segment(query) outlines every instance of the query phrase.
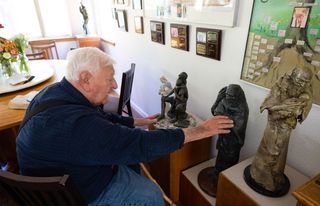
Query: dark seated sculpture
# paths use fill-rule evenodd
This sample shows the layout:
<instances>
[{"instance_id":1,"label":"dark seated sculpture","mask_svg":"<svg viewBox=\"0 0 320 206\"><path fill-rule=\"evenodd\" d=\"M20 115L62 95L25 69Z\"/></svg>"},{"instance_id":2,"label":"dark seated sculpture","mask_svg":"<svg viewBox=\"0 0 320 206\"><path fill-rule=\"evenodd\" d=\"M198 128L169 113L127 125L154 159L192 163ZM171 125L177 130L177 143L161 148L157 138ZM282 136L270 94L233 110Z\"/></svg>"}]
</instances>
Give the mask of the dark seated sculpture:
<instances>
[{"instance_id":1,"label":"dark seated sculpture","mask_svg":"<svg viewBox=\"0 0 320 206\"><path fill-rule=\"evenodd\" d=\"M216 159L216 163L214 167L210 167L206 168L199 173L198 180L200 188L209 195L215 197L217 188L218 180L219 173L224 170L238 163L239 159L240 150L244 143L246 128L248 117L249 111L244 92L240 86L235 84L231 84L221 89L216 100L211 109L211 111L214 116L219 115L225 115L230 117L234 122L234 126L229 134L223 134L219 135L217 143L218 154Z\"/></svg>"},{"instance_id":2,"label":"dark seated sculpture","mask_svg":"<svg viewBox=\"0 0 320 206\"><path fill-rule=\"evenodd\" d=\"M183 72L181 73L180 73L175 86L173 90L167 95L162 98L162 101L167 102L168 102L172 105L166 115L170 118L170 122L175 124L174 125L178 127L185 128L189 126L189 122L187 118L188 114L186 113L186 109L188 97L187 81L186 81L188 76L187 73ZM173 95L174 93L174 96L170 96Z\"/></svg>"}]
</instances>

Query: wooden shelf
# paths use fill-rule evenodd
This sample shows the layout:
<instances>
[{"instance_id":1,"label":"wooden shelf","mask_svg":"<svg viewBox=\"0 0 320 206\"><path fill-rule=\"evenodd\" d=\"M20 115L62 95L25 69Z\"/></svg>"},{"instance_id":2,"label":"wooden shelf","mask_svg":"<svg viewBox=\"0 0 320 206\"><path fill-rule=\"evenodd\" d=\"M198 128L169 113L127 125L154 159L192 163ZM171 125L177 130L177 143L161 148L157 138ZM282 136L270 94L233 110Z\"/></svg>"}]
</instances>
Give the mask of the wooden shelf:
<instances>
[{"instance_id":1,"label":"wooden shelf","mask_svg":"<svg viewBox=\"0 0 320 206\"><path fill-rule=\"evenodd\" d=\"M297 205L300 206L320 206L320 174L319 174L301 186L296 190L292 193L293 195L298 201Z\"/></svg>"},{"instance_id":2,"label":"wooden shelf","mask_svg":"<svg viewBox=\"0 0 320 206\"><path fill-rule=\"evenodd\" d=\"M198 181L198 175L202 169L209 167L211 167L215 165L215 158L201 163L193 167L182 172L181 176L180 191L180 197L179 199L182 206L211 206L215 205L216 201L216 199L215 198L208 195L204 192L203 192L199 186Z\"/></svg>"}]
</instances>

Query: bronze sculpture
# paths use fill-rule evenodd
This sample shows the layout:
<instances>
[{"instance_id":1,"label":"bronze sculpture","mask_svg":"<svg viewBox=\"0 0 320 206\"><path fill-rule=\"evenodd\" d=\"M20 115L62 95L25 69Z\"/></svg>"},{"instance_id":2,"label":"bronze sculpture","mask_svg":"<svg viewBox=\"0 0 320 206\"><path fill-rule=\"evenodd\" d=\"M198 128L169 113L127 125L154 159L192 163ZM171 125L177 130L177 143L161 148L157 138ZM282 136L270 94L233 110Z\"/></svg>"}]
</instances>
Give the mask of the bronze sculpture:
<instances>
[{"instance_id":1,"label":"bronze sculpture","mask_svg":"<svg viewBox=\"0 0 320 206\"><path fill-rule=\"evenodd\" d=\"M172 124L173 122L176 127L180 127L185 128L189 126L189 122L187 118L188 114L186 113L186 109L188 97L187 81L186 81L188 76L186 72L181 72L176 82L176 84L173 90L167 95L163 98L164 102L168 102L172 105L167 113L167 116L171 119L170 121ZM174 94L174 96L170 95Z\"/></svg>"},{"instance_id":2,"label":"bronze sculpture","mask_svg":"<svg viewBox=\"0 0 320 206\"><path fill-rule=\"evenodd\" d=\"M290 135L292 130L296 127L297 122L301 123L307 117L312 105L312 88L310 83L312 79L313 73L307 67L295 67L290 74L286 74L280 78L272 87L269 96L265 99L260 108L260 112L264 112L265 108L268 112L268 122L262 139L252 164L247 167L244 172L245 181L254 190L264 195L274 197L278 197L286 194L291 186L288 178L284 173Z\"/></svg>"},{"instance_id":3,"label":"bronze sculpture","mask_svg":"<svg viewBox=\"0 0 320 206\"><path fill-rule=\"evenodd\" d=\"M216 160L215 166L206 168L199 173L198 178L199 187L209 195L215 197L217 188L218 180L219 173L224 170L238 163L239 159L240 150L244 143L246 128L248 117L249 111L244 92L240 86L235 84L231 84L221 89L216 100L211 109L211 111L214 116L219 115L225 115L230 117L234 122L234 126L229 134L220 134L216 146L218 150L218 154Z\"/></svg>"}]
</instances>

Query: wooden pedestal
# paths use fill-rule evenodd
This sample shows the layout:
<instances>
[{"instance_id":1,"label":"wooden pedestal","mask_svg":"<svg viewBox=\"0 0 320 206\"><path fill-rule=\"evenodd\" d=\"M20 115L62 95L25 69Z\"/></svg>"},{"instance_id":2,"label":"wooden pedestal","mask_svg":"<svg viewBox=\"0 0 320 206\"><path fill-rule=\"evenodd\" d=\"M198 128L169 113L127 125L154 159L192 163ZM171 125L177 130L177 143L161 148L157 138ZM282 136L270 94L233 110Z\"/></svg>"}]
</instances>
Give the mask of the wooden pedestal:
<instances>
[{"instance_id":1,"label":"wooden pedestal","mask_svg":"<svg viewBox=\"0 0 320 206\"><path fill-rule=\"evenodd\" d=\"M285 173L289 179L291 184L289 192L285 196L275 198L264 196L256 192L249 187L245 182L243 178L243 172L246 166L252 163L252 158L249 158L226 170L220 173L219 178L217 196L216 202L216 206L244 206L242 205L251 206L287 206L291 206L295 205L296 201L291 194L298 186L302 184L308 180L308 178L289 166L286 166Z\"/></svg>"},{"instance_id":2,"label":"wooden pedestal","mask_svg":"<svg viewBox=\"0 0 320 206\"><path fill-rule=\"evenodd\" d=\"M297 206L320 206L320 174L318 174L318 175L307 182L301 186L296 190L292 193L294 197L298 200Z\"/></svg>"},{"instance_id":3,"label":"wooden pedestal","mask_svg":"<svg viewBox=\"0 0 320 206\"><path fill-rule=\"evenodd\" d=\"M215 205L216 201L215 198L208 195L204 192L203 192L199 186L198 181L198 175L201 170L205 168L214 166L215 164L215 159L211 159L211 160L206 161L195 166L182 172L180 180L180 197L179 199L182 206L211 206Z\"/></svg>"}]
</instances>

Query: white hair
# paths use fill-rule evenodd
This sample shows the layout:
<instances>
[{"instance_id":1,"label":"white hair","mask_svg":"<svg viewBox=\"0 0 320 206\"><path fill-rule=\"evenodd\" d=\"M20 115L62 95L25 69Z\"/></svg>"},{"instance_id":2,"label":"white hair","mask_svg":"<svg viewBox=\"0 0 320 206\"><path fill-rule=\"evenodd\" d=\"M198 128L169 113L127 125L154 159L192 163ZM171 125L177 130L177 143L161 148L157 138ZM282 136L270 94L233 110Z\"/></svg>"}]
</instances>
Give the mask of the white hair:
<instances>
[{"instance_id":1,"label":"white hair","mask_svg":"<svg viewBox=\"0 0 320 206\"><path fill-rule=\"evenodd\" d=\"M82 71L88 71L92 74L94 74L100 70L100 69L112 66L115 62L111 57L99 49L94 47L83 47L85 48L80 48L72 50L68 52L67 59L68 60L66 78L68 80L79 80L79 76Z\"/></svg>"}]
</instances>

